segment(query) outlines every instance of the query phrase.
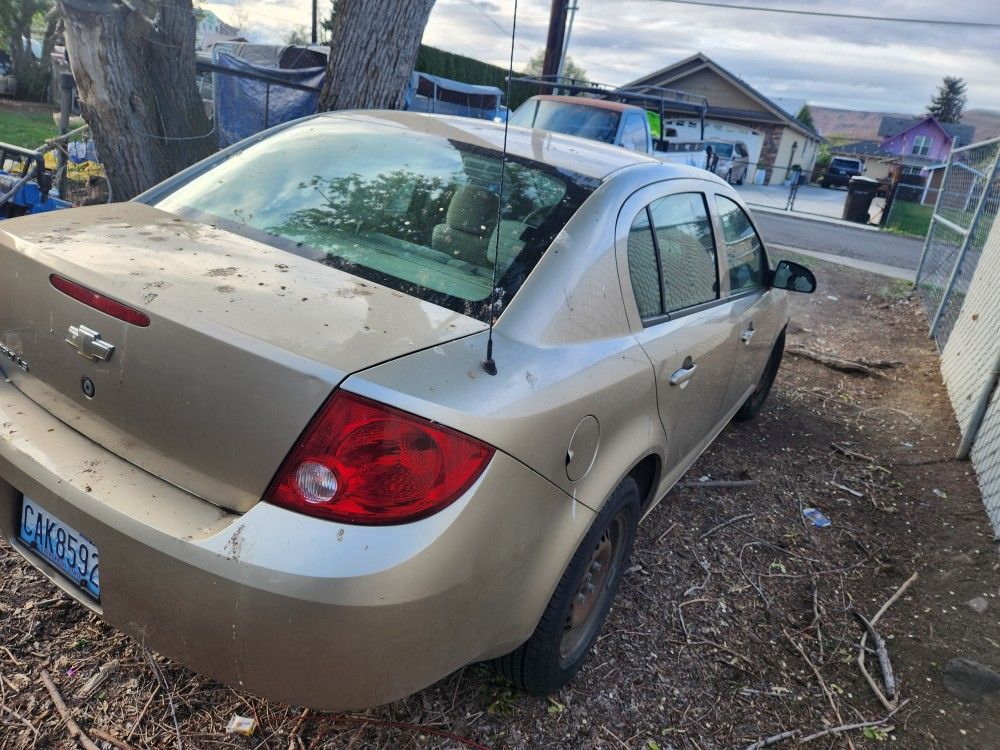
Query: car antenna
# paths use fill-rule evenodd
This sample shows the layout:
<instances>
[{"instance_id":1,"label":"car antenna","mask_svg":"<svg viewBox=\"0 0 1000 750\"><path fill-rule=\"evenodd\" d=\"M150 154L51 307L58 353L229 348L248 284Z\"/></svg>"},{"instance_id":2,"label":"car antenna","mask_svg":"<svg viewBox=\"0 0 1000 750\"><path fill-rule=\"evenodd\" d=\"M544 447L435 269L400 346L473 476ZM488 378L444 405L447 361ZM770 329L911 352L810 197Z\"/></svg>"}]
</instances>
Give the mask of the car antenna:
<instances>
[{"instance_id":1,"label":"car antenna","mask_svg":"<svg viewBox=\"0 0 1000 750\"><path fill-rule=\"evenodd\" d=\"M503 199L507 153L509 122L509 108L504 123L504 130L497 209L496 241L489 307L489 329L485 359L482 363L483 371L492 376L497 375L498 370L493 357L493 333L496 303L497 285L497 271L500 261L500 248L501 234L500 227L502 219ZM513 71L518 2L514 0L509 69L506 81L506 94L505 99L508 107L511 100L511 81L513 77Z\"/></svg>"}]
</instances>

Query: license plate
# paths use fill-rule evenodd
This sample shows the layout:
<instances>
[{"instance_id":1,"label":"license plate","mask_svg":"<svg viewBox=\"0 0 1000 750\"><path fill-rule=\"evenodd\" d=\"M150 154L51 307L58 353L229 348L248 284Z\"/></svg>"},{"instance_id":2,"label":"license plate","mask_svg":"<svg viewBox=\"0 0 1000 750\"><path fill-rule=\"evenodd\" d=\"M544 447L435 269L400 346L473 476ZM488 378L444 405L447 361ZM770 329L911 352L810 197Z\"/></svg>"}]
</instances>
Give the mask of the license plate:
<instances>
[{"instance_id":1,"label":"license plate","mask_svg":"<svg viewBox=\"0 0 1000 750\"><path fill-rule=\"evenodd\" d=\"M96 600L100 600L99 569L99 554L95 545L82 534L41 507L28 497L23 497L18 538L25 544Z\"/></svg>"}]
</instances>

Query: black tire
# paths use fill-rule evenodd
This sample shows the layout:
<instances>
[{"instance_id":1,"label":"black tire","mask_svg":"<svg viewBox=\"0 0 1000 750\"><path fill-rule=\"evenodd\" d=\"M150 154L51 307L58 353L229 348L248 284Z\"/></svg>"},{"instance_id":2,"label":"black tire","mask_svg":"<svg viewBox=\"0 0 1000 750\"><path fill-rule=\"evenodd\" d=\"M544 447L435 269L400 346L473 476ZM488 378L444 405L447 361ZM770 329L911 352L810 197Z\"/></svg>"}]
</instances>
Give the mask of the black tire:
<instances>
[{"instance_id":1,"label":"black tire","mask_svg":"<svg viewBox=\"0 0 1000 750\"><path fill-rule=\"evenodd\" d=\"M730 168L725 175L725 180L728 184L732 184L732 171Z\"/></svg>"},{"instance_id":2,"label":"black tire","mask_svg":"<svg viewBox=\"0 0 1000 750\"><path fill-rule=\"evenodd\" d=\"M513 652L493 660L493 666L501 676L532 695L548 695L562 688L581 668L607 616L630 555L640 514L640 497L638 487L633 477L626 477L610 496L573 556L531 637ZM594 570L593 566L598 560L597 554L606 537L617 539L606 571ZM579 606L579 597L586 597L587 613L576 626L572 626L575 605ZM599 577L599 583L595 586L590 582ZM589 583L592 592L584 593Z\"/></svg>"},{"instance_id":3,"label":"black tire","mask_svg":"<svg viewBox=\"0 0 1000 750\"><path fill-rule=\"evenodd\" d=\"M738 421L748 421L756 417L763 407L775 380L783 355L785 340L785 333L783 329L774 345L770 357L754 391L735 414L733 420Z\"/></svg>"}]
</instances>

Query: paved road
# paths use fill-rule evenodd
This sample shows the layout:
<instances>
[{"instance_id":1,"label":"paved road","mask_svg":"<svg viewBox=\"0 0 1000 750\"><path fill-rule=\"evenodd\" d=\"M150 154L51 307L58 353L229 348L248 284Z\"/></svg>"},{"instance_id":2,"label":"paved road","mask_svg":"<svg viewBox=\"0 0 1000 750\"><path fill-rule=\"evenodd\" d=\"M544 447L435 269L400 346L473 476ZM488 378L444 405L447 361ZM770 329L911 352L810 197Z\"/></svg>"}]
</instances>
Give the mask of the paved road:
<instances>
[{"instance_id":1,"label":"paved road","mask_svg":"<svg viewBox=\"0 0 1000 750\"><path fill-rule=\"evenodd\" d=\"M753 215L765 241L778 244L912 270L918 267L924 241L882 232L878 232L758 211Z\"/></svg>"}]
</instances>

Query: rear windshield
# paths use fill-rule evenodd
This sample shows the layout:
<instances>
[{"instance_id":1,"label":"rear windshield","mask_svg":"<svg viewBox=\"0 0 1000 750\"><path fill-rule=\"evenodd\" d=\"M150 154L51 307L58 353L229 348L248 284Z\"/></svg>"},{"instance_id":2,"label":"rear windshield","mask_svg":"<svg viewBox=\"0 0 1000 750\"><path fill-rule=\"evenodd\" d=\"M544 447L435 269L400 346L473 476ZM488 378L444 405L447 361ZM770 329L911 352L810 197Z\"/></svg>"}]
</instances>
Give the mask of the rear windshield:
<instances>
[{"instance_id":1,"label":"rear windshield","mask_svg":"<svg viewBox=\"0 0 1000 750\"><path fill-rule=\"evenodd\" d=\"M293 125L231 154L151 201L165 211L203 221L486 321L495 265L500 301L512 297L549 245L597 184L594 180L532 161L507 156L500 224L497 219L501 158L500 152L367 119L344 116L321 116Z\"/></svg>"},{"instance_id":2,"label":"rear windshield","mask_svg":"<svg viewBox=\"0 0 1000 750\"><path fill-rule=\"evenodd\" d=\"M512 114L509 121L514 126L535 128L577 136L614 144L621 113L613 110L545 99L527 101Z\"/></svg>"}]
</instances>

